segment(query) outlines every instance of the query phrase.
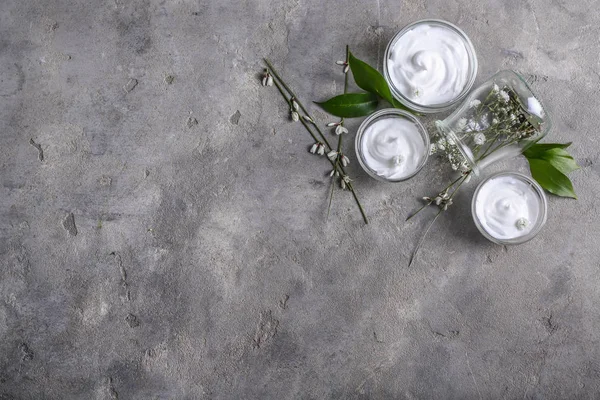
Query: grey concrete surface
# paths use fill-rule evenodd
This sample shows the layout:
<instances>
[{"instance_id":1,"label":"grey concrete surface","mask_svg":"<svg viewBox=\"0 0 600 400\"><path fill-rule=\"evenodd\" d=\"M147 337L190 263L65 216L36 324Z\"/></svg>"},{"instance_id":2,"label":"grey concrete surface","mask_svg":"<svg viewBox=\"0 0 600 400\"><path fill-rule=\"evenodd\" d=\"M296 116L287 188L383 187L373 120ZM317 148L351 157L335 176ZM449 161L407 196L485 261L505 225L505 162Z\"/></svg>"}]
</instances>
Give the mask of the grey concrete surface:
<instances>
[{"instance_id":1,"label":"grey concrete surface","mask_svg":"<svg viewBox=\"0 0 600 400\"><path fill-rule=\"evenodd\" d=\"M488 0L335 1L65 0L1 0L0 9L0 399L551 399L600 398L600 275L599 220L600 14L598 1ZM287 120L286 108L276 90L260 87L261 57L269 56L306 104L340 93L344 82L336 62L347 43L358 57L379 64L388 39L405 24L430 16L455 22L467 32L479 53L479 83L500 69L514 68L526 75L553 115L555 128L547 141L574 141L571 149L583 168L571 175L580 200L549 198L549 221L538 237L526 244L505 249L480 237L468 213L474 182L458 196L458 205L438 222L413 266L406 268L409 257L431 214L404 223L420 196L434 192L449 176L434 158L413 181L392 185L371 180L354 161L349 169L372 223L364 226L349 193L336 192L329 221L325 220L329 185L326 162L307 153L311 141L302 127ZM528 171L524 159L490 168ZM320 125L332 119L312 107ZM353 144L347 139L345 149L353 157ZM353 133L361 120L348 124Z\"/></svg>"}]
</instances>

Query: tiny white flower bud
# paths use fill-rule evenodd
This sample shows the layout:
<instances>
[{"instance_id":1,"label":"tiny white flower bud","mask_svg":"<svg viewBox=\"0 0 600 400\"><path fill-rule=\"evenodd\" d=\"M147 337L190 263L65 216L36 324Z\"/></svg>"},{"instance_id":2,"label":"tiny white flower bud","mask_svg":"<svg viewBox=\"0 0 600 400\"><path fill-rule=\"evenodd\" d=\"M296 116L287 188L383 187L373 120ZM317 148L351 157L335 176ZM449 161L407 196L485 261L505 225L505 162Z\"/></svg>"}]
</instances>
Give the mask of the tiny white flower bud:
<instances>
[{"instance_id":1,"label":"tiny white flower bud","mask_svg":"<svg viewBox=\"0 0 600 400\"><path fill-rule=\"evenodd\" d=\"M318 147L317 154L320 155L324 155L325 153L325 147L321 142Z\"/></svg>"},{"instance_id":2,"label":"tiny white flower bud","mask_svg":"<svg viewBox=\"0 0 600 400\"><path fill-rule=\"evenodd\" d=\"M315 154L318 149L319 145L320 144L317 143L313 144L310 150L310 153Z\"/></svg>"},{"instance_id":3,"label":"tiny white flower bud","mask_svg":"<svg viewBox=\"0 0 600 400\"><path fill-rule=\"evenodd\" d=\"M267 82L266 85L269 86L273 86L273 79L271 75L269 74L267 78Z\"/></svg>"},{"instance_id":4,"label":"tiny white flower bud","mask_svg":"<svg viewBox=\"0 0 600 400\"><path fill-rule=\"evenodd\" d=\"M341 125L337 125L336 129L335 130L335 134L338 135L342 134L343 133L342 129L343 131L343 126Z\"/></svg>"},{"instance_id":5,"label":"tiny white flower bud","mask_svg":"<svg viewBox=\"0 0 600 400\"><path fill-rule=\"evenodd\" d=\"M340 181L340 185L342 189L346 189L346 184L344 180L345 179L341 179Z\"/></svg>"},{"instance_id":6,"label":"tiny white flower bud","mask_svg":"<svg viewBox=\"0 0 600 400\"><path fill-rule=\"evenodd\" d=\"M442 202L442 197L438 196L435 199L435 204L439 206Z\"/></svg>"},{"instance_id":7,"label":"tiny white flower bud","mask_svg":"<svg viewBox=\"0 0 600 400\"><path fill-rule=\"evenodd\" d=\"M335 122L331 122L326 125L328 127L333 127L338 125L339 124Z\"/></svg>"},{"instance_id":8,"label":"tiny white flower bud","mask_svg":"<svg viewBox=\"0 0 600 400\"><path fill-rule=\"evenodd\" d=\"M345 61L338 60L337 62L336 60L336 64L339 65L344 65L346 64Z\"/></svg>"},{"instance_id":9,"label":"tiny white flower bud","mask_svg":"<svg viewBox=\"0 0 600 400\"><path fill-rule=\"evenodd\" d=\"M444 204L443 209L445 212L448 208L448 204Z\"/></svg>"},{"instance_id":10,"label":"tiny white flower bud","mask_svg":"<svg viewBox=\"0 0 600 400\"><path fill-rule=\"evenodd\" d=\"M329 174L330 177L333 177L336 172L335 168L334 170L333 168Z\"/></svg>"},{"instance_id":11,"label":"tiny white flower bud","mask_svg":"<svg viewBox=\"0 0 600 400\"><path fill-rule=\"evenodd\" d=\"M349 158L345 155L342 155L341 160L343 166L346 167L350 162Z\"/></svg>"},{"instance_id":12,"label":"tiny white flower bud","mask_svg":"<svg viewBox=\"0 0 600 400\"><path fill-rule=\"evenodd\" d=\"M299 116L298 112L294 111L291 112L291 117L292 121L297 122L299 121Z\"/></svg>"},{"instance_id":13,"label":"tiny white flower bud","mask_svg":"<svg viewBox=\"0 0 600 400\"><path fill-rule=\"evenodd\" d=\"M304 114L303 118L305 121L310 123L314 124L314 121L309 116L305 115Z\"/></svg>"},{"instance_id":14,"label":"tiny white flower bud","mask_svg":"<svg viewBox=\"0 0 600 400\"><path fill-rule=\"evenodd\" d=\"M291 104L292 102L292 108L296 111L300 110L299 109L299 106L295 99L292 99Z\"/></svg>"},{"instance_id":15,"label":"tiny white flower bud","mask_svg":"<svg viewBox=\"0 0 600 400\"><path fill-rule=\"evenodd\" d=\"M262 86L267 86L268 80L268 76L264 75L266 76L263 76L262 81Z\"/></svg>"},{"instance_id":16,"label":"tiny white flower bud","mask_svg":"<svg viewBox=\"0 0 600 400\"><path fill-rule=\"evenodd\" d=\"M341 130L341 134L343 134L348 133L348 129L344 127L341 125L340 124Z\"/></svg>"},{"instance_id":17,"label":"tiny white flower bud","mask_svg":"<svg viewBox=\"0 0 600 400\"><path fill-rule=\"evenodd\" d=\"M345 74L347 73L349 69L349 65L346 65L343 70L344 75Z\"/></svg>"},{"instance_id":18,"label":"tiny white flower bud","mask_svg":"<svg viewBox=\"0 0 600 400\"><path fill-rule=\"evenodd\" d=\"M333 161L337 156L338 155L337 151L333 150L331 151L327 154L327 156L328 158Z\"/></svg>"}]
</instances>

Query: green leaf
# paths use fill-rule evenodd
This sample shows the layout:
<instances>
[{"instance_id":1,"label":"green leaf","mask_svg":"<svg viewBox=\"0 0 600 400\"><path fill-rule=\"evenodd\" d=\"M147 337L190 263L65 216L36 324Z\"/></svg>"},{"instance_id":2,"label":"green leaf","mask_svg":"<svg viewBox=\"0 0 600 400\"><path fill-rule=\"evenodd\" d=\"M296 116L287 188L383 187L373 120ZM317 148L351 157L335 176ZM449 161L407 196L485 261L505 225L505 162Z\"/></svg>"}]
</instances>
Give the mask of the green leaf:
<instances>
[{"instance_id":1,"label":"green leaf","mask_svg":"<svg viewBox=\"0 0 600 400\"><path fill-rule=\"evenodd\" d=\"M327 112L333 115L344 118L362 117L370 114L376 110L378 103L378 99L374 94L368 93L348 93L346 94L338 95L324 102L314 102Z\"/></svg>"},{"instance_id":2,"label":"green leaf","mask_svg":"<svg viewBox=\"0 0 600 400\"><path fill-rule=\"evenodd\" d=\"M580 168L576 161L574 159L566 150L560 148L556 148L547 151L542 154L539 158L544 160L548 162L565 175L576 170Z\"/></svg>"},{"instance_id":3,"label":"green leaf","mask_svg":"<svg viewBox=\"0 0 600 400\"><path fill-rule=\"evenodd\" d=\"M561 172L546 160L534 158L528 159L531 173L533 177L543 188L549 192L562 197L568 197L576 199L577 198L571 182L567 176Z\"/></svg>"},{"instance_id":4,"label":"green leaf","mask_svg":"<svg viewBox=\"0 0 600 400\"><path fill-rule=\"evenodd\" d=\"M384 99L397 108L407 109L394 98L387 83L382 75L374 68L369 65L365 62L357 58L350 52L349 55L349 64L357 86L368 92L375 94Z\"/></svg>"},{"instance_id":5,"label":"green leaf","mask_svg":"<svg viewBox=\"0 0 600 400\"><path fill-rule=\"evenodd\" d=\"M546 151L557 148L564 149L570 146L573 142L569 142L564 144L556 143L544 143L542 144L538 143L534 144L527 149L524 153L525 156L529 158L536 158L537 155Z\"/></svg>"}]
</instances>

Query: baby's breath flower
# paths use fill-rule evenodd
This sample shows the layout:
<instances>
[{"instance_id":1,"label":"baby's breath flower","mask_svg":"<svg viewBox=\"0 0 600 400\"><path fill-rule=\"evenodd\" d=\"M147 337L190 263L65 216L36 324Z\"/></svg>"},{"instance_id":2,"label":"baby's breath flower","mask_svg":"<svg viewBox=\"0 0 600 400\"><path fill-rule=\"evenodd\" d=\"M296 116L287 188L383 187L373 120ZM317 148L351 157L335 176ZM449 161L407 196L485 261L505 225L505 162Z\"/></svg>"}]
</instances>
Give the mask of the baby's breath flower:
<instances>
[{"instance_id":1,"label":"baby's breath flower","mask_svg":"<svg viewBox=\"0 0 600 400\"><path fill-rule=\"evenodd\" d=\"M404 157L401 155L397 155L392 158L392 163L394 166L398 166L402 164L404 161Z\"/></svg>"},{"instance_id":2,"label":"baby's breath flower","mask_svg":"<svg viewBox=\"0 0 600 400\"><path fill-rule=\"evenodd\" d=\"M455 143L454 139L449 137L447 140L448 145L450 146L454 146L455 144Z\"/></svg>"},{"instance_id":3,"label":"baby's breath flower","mask_svg":"<svg viewBox=\"0 0 600 400\"><path fill-rule=\"evenodd\" d=\"M498 92L500 90L497 84L494 84L492 88L493 93L494 92Z\"/></svg>"},{"instance_id":4,"label":"baby's breath flower","mask_svg":"<svg viewBox=\"0 0 600 400\"><path fill-rule=\"evenodd\" d=\"M497 118L493 118L495 119L492 119L492 124L495 125L499 123L497 122L499 122Z\"/></svg>"},{"instance_id":5,"label":"baby's breath flower","mask_svg":"<svg viewBox=\"0 0 600 400\"><path fill-rule=\"evenodd\" d=\"M529 220L523 217L518 219L515 224L518 230L524 230L529 224Z\"/></svg>"},{"instance_id":6,"label":"baby's breath flower","mask_svg":"<svg viewBox=\"0 0 600 400\"><path fill-rule=\"evenodd\" d=\"M454 171L458 170L458 165L456 164L451 164L452 171L453 169Z\"/></svg>"},{"instance_id":7,"label":"baby's breath flower","mask_svg":"<svg viewBox=\"0 0 600 400\"><path fill-rule=\"evenodd\" d=\"M480 132L474 136L474 141L476 145L482 145L485 143L486 139L485 134L484 134Z\"/></svg>"},{"instance_id":8,"label":"baby's breath flower","mask_svg":"<svg viewBox=\"0 0 600 400\"><path fill-rule=\"evenodd\" d=\"M430 150L429 154L431 155L436 153L437 149L436 145L435 143L431 143L430 146Z\"/></svg>"},{"instance_id":9,"label":"baby's breath flower","mask_svg":"<svg viewBox=\"0 0 600 400\"><path fill-rule=\"evenodd\" d=\"M502 98L500 99L507 103L509 102L510 98L507 92L503 90L502 89L499 93L499 97Z\"/></svg>"},{"instance_id":10,"label":"baby's breath flower","mask_svg":"<svg viewBox=\"0 0 600 400\"><path fill-rule=\"evenodd\" d=\"M464 129L467 125L467 119L465 118L460 118L457 123L456 129L459 130L459 131Z\"/></svg>"},{"instance_id":11,"label":"baby's breath flower","mask_svg":"<svg viewBox=\"0 0 600 400\"><path fill-rule=\"evenodd\" d=\"M479 106L481 103L481 101L477 99L475 99L470 102L470 108L474 108Z\"/></svg>"},{"instance_id":12,"label":"baby's breath flower","mask_svg":"<svg viewBox=\"0 0 600 400\"><path fill-rule=\"evenodd\" d=\"M437 144L437 148L442 151L444 151L446 147L445 146L444 142L441 139Z\"/></svg>"}]
</instances>

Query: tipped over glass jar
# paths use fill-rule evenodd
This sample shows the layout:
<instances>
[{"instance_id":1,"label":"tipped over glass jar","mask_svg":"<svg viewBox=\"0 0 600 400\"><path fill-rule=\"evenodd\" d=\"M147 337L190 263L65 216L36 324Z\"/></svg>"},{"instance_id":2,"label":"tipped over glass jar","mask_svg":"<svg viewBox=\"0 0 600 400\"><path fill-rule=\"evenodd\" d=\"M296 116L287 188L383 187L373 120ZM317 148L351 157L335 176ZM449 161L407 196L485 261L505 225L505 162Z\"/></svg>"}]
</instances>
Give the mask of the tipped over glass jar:
<instances>
[{"instance_id":1,"label":"tipped over glass jar","mask_svg":"<svg viewBox=\"0 0 600 400\"><path fill-rule=\"evenodd\" d=\"M497 161L512 158L520 154L530 146L545 136L551 128L551 122L543 106L520 75L513 71L507 70L500 72L471 92L462 105L443 121L435 121L438 131L431 143L431 153L440 152L445 153L452 168L463 172L472 171L477 175L481 169Z\"/></svg>"}]
</instances>

